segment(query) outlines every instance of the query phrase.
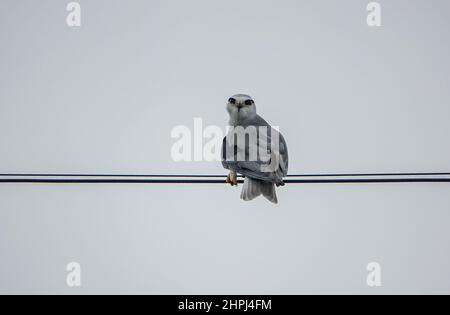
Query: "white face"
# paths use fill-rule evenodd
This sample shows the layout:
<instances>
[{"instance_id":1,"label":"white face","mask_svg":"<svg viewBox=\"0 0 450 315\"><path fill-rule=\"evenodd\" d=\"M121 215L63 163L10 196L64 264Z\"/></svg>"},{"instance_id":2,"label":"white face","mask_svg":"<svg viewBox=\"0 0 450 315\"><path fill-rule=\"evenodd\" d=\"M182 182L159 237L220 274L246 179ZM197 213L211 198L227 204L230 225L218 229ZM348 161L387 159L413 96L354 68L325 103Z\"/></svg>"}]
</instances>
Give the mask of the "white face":
<instances>
[{"instance_id":1,"label":"white face","mask_svg":"<svg viewBox=\"0 0 450 315\"><path fill-rule=\"evenodd\" d=\"M238 94L233 96L228 100L227 109L230 115L239 118L245 118L250 117L256 114L256 108L255 103L251 97L247 95Z\"/></svg>"}]
</instances>

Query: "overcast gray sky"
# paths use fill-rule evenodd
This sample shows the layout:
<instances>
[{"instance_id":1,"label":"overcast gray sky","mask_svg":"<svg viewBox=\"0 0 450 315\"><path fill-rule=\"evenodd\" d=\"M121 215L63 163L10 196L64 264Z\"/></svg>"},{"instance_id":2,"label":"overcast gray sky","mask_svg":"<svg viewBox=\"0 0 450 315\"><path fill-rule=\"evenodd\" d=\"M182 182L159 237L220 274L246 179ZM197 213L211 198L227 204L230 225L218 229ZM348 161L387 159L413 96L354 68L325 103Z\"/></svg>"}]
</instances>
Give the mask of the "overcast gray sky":
<instances>
[{"instance_id":1,"label":"overcast gray sky","mask_svg":"<svg viewBox=\"0 0 450 315\"><path fill-rule=\"evenodd\" d=\"M171 129L178 125L193 126L194 117L201 117L206 125L227 126L226 100L234 93L252 94L260 114L283 132L290 148L290 173L449 171L450 167L449 125L450 80L450 3L445 0L404 0L382 1L382 28L369 28L366 23L366 0L307 0L152 1L81 0L82 28L69 28L66 24L66 0L1 0L0 5L0 173L226 173L219 162L177 163L171 159ZM57 293L82 293L235 292L399 292L450 292L449 272L450 204L449 185L437 184L319 186L295 185L280 189L278 207L261 199L249 204L240 201L238 189L225 186L104 186L0 185L0 292ZM65 285L65 265L73 260L82 264L83 286L75 291ZM383 288L373 290L366 286L366 265L375 260L383 266Z\"/></svg>"}]
</instances>

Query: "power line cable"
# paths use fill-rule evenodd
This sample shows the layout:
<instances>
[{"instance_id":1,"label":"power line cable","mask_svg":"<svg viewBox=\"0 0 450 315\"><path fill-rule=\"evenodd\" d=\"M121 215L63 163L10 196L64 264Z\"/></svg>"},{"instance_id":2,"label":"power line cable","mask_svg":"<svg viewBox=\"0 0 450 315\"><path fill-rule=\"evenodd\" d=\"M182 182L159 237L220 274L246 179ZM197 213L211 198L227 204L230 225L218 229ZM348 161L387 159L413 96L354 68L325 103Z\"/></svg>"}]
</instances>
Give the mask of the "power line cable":
<instances>
[{"instance_id":1,"label":"power line cable","mask_svg":"<svg viewBox=\"0 0 450 315\"><path fill-rule=\"evenodd\" d=\"M145 175L141 174L34 174L0 174L0 183L23 183L36 184L40 183L57 184L224 184L226 175L174 174ZM375 184L386 183L450 183L450 173L419 173L394 173L350 174L318 174L288 175L284 181L287 184L367 184L371 183ZM243 178L239 177L239 182L243 183Z\"/></svg>"}]
</instances>

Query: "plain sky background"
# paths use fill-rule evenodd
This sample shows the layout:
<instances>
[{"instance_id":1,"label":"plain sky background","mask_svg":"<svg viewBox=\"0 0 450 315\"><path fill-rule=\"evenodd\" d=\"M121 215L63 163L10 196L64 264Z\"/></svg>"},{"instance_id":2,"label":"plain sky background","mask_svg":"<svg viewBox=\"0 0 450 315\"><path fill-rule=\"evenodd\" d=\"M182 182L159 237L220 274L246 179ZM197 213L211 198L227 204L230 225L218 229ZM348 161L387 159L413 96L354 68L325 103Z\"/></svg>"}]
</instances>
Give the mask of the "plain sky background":
<instances>
[{"instance_id":1,"label":"plain sky background","mask_svg":"<svg viewBox=\"0 0 450 315\"><path fill-rule=\"evenodd\" d=\"M435 172L450 171L450 88L450 1L402 0L381 1L383 27L374 29L366 25L366 6L369 1L353 0L212 1L208 0L151 1L81 0L82 28L69 28L66 24L66 0L0 0L0 173L225 173L220 163L200 162L178 163L171 160L171 129L178 125L192 126L194 117L201 117L206 125L227 126L226 100L234 93L248 93L254 97L260 114L283 132L290 149L290 173L388 172ZM218 186L5 185L0 185L0 293L222 293L389 292L398 293L421 292L450 293L450 187L445 184L287 186L278 191L280 203L276 207L261 199L247 204L238 199L240 189ZM83 287L73 290L65 285L65 265L73 260L82 264ZM382 264L384 287L375 290L366 287L366 265L373 260Z\"/></svg>"}]
</instances>

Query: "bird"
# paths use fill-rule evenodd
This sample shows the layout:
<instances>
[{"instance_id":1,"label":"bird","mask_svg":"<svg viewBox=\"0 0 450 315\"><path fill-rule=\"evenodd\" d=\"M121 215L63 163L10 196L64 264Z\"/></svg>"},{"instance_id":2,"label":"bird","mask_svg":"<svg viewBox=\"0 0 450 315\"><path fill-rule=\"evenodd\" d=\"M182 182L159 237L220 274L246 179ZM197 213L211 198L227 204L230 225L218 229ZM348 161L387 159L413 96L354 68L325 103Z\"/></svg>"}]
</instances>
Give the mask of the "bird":
<instances>
[{"instance_id":1,"label":"bird","mask_svg":"<svg viewBox=\"0 0 450 315\"><path fill-rule=\"evenodd\" d=\"M250 201L262 195L272 203L277 204L278 200L275 187L284 186L283 177L287 176L289 163L287 143L281 133L270 125L267 121L257 114L255 102L251 96L244 94L236 94L229 98L226 107L229 117L229 123L230 129L222 143L222 164L225 169L230 170L225 182L233 186L238 186L238 173L244 177L244 184L242 189L240 198L246 201Z\"/></svg>"}]
</instances>

